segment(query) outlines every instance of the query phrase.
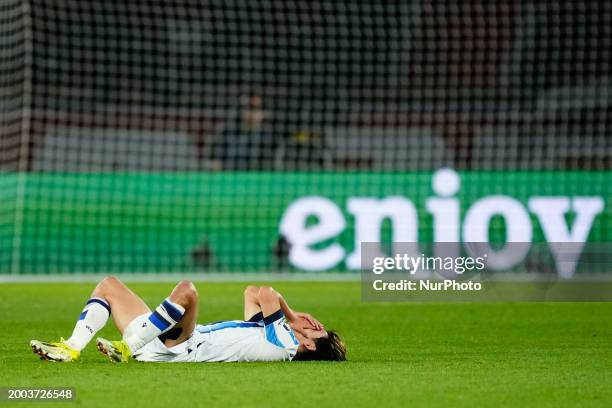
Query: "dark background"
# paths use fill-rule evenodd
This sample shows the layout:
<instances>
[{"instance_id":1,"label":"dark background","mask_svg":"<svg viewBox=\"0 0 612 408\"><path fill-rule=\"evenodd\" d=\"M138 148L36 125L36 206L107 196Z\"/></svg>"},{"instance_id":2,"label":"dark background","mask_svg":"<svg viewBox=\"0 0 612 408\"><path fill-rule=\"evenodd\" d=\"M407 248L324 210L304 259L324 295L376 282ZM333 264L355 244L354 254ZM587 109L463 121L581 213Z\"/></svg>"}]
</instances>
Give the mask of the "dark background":
<instances>
[{"instance_id":1,"label":"dark background","mask_svg":"<svg viewBox=\"0 0 612 408\"><path fill-rule=\"evenodd\" d=\"M92 170L87 154L100 136L88 130L108 129L104 156L105 170L158 169L146 143L166 146L159 155L169 155L162 170L378 170L433 169L445 164L461 169L610 169L612 163L610 58L612 46L612 3L605 1L470 1L452 2L386 1L353 2L349 1L50 1L31 1L31 94L27 102L31 112L25 168L33 170L66 170L52 161L77 163L70 170ZM260 130L252 132L237 131L254 95L260 99L265 118ZM132 152L136 168L112 157L129 145L124 136L138 141ZM188 161L177 160L177 144L196 156ZM16 157L6 150L1 162L10 169ZM65 161L62 144L73 145L75 151ZM57 128L77 129L72 136L59 135Z\"/></svg>"}]
</instances>

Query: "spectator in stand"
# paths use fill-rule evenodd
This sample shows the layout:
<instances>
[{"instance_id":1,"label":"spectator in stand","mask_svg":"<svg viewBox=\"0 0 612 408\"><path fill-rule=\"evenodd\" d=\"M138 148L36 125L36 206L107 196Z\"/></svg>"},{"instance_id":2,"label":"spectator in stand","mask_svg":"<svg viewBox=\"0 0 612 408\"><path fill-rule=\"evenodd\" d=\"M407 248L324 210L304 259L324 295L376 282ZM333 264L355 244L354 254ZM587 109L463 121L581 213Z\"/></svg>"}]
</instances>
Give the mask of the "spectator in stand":
<instances>
[{"instance_id":1,"label":"spectator in stand","mask_svg":"<svg viewBox=\"0 0 612 408\"><path fill-rule=\"evenodd\" d=\"M273 137L268 125L270 113L264 109L262 97L257 95L243 97L240 111L229 118L218 142L215 154L222 162L222 170L272 170L274 153L276 148Z\"/></svg>"}]
</instances>

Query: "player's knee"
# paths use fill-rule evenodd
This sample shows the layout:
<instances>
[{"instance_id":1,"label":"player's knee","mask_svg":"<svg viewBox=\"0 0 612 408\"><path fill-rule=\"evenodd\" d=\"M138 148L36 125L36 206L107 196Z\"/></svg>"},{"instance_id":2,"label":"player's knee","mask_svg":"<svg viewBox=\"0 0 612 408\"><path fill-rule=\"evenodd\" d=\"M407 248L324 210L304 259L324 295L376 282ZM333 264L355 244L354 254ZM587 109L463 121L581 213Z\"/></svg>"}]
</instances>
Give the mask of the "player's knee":
<instances>
[{"instance_id":1,"label":"player's knee","mask_svg":"<svg viewBox=\"0 0 612 408\"><path fill-rule=\"evenodd\" d=\"M178 291L184 296L189 298L198 300L197 299L198 294L195 286L191 281L187 280L181 280L177 286Z\"/></svg>"},{"instance_id":2,"label":"player's knee","mask_svg":"<svg viewBox=\"0 0 612 408\"><path fill-rule=\"evenodd\" d=\"M108 275L101 281L104 283L108 285L115 285L121 283L121 281L117 277L112 275Z\"/></svg>"},{"instance_id":3,"label":"player's knee","mask_svg":"<svg viewBox=\"0 0 612 408\"><path fill-rule=\"evenodd\" d=\"M171 300L185 307L192 305L197 304L198 300L198 294L194 284L190 281L184 280L178 283L171 295Z\"/></svg>"},{"instance_id":4,"label":"player's knee","mask_svg":"<svg viewBox=\"0 0 612 408\"><path fill-rule=\"evenodd\" d=\"M121 285L121 281L115 276L109 275L101 280L94 291L94 294L98 296L105 296L112 293L113 289Z\"/></svg>"},{"instance_id":5,"label":"player's knee","mask_svg":"<svg viewBox=\"0 0 612 408\"><path fill-rule=\"evenodd\" d=\"M246 287L244 291L244 296L246 297L258 295L259 287L252 285L250 285Z\"/></svg>"}]
</instances>

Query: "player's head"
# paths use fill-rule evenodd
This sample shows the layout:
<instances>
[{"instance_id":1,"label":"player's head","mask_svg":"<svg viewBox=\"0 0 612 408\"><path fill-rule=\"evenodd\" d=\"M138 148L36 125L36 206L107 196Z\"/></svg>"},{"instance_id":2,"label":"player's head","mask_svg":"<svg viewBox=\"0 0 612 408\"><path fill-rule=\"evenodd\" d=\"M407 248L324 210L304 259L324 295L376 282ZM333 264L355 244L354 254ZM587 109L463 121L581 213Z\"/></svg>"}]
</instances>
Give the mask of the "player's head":
<instances>
[{"instance_id":1,"label":"player's head","mask_svg":"<svg viewBox=\"0 0 612 408\"><path fill-rule=\"evenodd\" d=\"M334 361L342 361L346 360L346 346L338 334L332 330L316 330L308 328L302 328L294 331L297 338L300 344L297 353L293 359L295 361L321 360Z\"/></svg>"}]
</instances>

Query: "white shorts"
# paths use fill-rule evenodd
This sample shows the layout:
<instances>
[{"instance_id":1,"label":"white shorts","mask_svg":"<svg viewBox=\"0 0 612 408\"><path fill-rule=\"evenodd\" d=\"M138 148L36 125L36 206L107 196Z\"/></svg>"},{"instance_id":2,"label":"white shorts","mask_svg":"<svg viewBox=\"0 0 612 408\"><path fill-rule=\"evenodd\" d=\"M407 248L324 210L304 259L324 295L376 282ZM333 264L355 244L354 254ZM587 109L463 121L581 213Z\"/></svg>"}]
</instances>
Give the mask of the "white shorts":
<instances>
[{"instance_id":1,"label":"white shorts","mask_svg":"<svg viewBox=\"0 0 612 408\"><path fill-rule=\"evenodd\" d=\"M137 361L156 362L183 362L194 361L192 356L187 351L189 345L193 340L193 336L184 342L169 348L165 346L163 342L157 338L147 344L135 353L133 356ZM124 331L123 338L128 337L134 330L142 325L147 320L150 313L146 313L137 317L131 322L128 325Z\"/></svg>"}]
</instances>

